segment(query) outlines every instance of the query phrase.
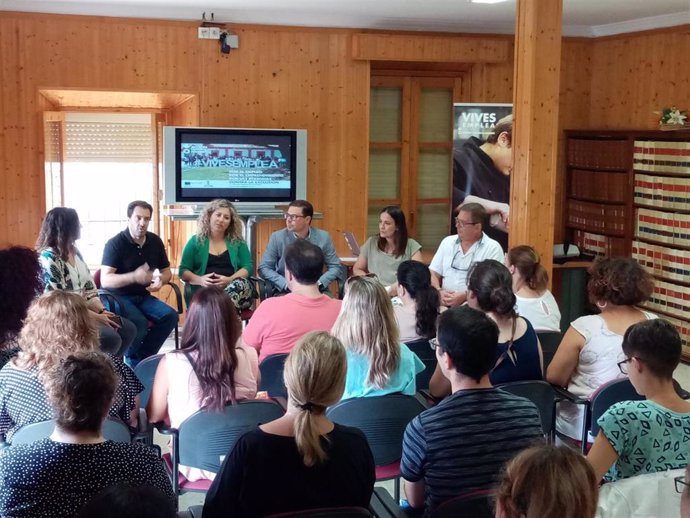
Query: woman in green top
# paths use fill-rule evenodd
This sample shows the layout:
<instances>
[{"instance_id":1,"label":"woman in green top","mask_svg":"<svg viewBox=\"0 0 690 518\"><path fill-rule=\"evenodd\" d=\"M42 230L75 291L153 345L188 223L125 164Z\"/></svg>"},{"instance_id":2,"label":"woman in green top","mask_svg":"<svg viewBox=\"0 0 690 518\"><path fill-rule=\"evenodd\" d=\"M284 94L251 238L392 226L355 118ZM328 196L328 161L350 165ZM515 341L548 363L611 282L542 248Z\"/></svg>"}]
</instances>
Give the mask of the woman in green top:
<instances>
[{"instance_id":1,"label":"woman in green top","mask_svg":"<svg viewBox=\"0 0 690 518\"><path fill-rule=\"evenodd\" d=\"M645 396L646 400L617 402L599 418L598 423L601 428L587 457L600 479L608 471L607 479L614 480L642 474L686 467L690 459L690 402L683 400L676 392L673 382L673 373L680 360L682 346L679 334L673 325L662 319L642 321L629 327L624 336L622 347L625 359L617 364L622 373L627 375L638 394Z\"/></svg>"},{"instance_id":2,"label":"woman in green top","mask_svg":"<svg viewBox=\"0 0 690 518\"><path fill-rule=\"evenodd\" d=\"M242 223L231 202L224 199L217 199L210 202L199 216L196 235L187 242L183 251L179 271L180 278L187 283L185 289L185 299L188 305L195 291L203 286L215 286L223 288L240 310L251 306L253 298L253 289L248 279L253 266L248 246L242 237Z\"/></svg>"}]
</instances>

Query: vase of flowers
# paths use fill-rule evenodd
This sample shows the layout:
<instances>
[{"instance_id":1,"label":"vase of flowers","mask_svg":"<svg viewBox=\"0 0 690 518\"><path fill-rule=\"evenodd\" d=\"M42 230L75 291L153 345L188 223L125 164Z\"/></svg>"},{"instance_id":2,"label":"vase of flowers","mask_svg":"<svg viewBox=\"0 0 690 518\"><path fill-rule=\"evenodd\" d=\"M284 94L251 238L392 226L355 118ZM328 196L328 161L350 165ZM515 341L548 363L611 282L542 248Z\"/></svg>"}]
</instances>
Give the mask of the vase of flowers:
<instances>
[{"instance_id":1,"label":"vase of flowers","mask_svg":"<svg viewBox=\"0 0 690 518\"><path fill-rule=\"evenodd\" d=\"M659 117L658 122L660 130L676 130L690 128L690 123L688 120L688 115L686 110L680 110L674 106L664 108L659 112L655 112Z\"/></svg>"}]
</instances>

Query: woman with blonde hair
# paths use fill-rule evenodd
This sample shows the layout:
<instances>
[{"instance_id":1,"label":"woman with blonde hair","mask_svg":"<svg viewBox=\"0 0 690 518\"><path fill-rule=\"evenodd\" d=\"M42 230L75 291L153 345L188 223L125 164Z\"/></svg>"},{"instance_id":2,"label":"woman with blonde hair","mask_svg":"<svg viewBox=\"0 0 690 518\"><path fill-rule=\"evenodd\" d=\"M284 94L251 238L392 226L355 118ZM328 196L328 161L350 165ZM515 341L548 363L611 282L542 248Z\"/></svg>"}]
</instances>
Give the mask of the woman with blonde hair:
<instances>
[{"instance_id":1,"label":"woman with blonde hair","mask_svg":"<svg viewBox=\"0 0 690 518\"><path fill-rule=\"evenodd\" d=\"M25 425L51 419L52 415L51 408L47 400L44 384L47 373L71 353L98 350L99 340L97 327L84 299L80 295L65 291L54 291L43 295L34 301L30 307L19 337L20 352L17 357L5 365L0 371L0 436L9 442L15 431ZM124 364L120 358L111 356L118 378L118 384L109 415L120 419L132 427L136 427L139 407L137 394L144 388L131 369Z\"/></svg>"},{"instance_id":2,"label":"woman with blonde hair","mask_svg":"<svg viewBox=\"0 0 690 518\"><path fill-rule=\"evenodd\" d=\"M598 482L592 468L582 455L567 446L536 446L523 451L511 460L507 465L497 489L496 500L496 518L593 518L596 512L598 493Z\"/></svg>"},{"instance_id":3,"label":"woman with blonde hair","mask_svg":"<svg viewBox=\"0 0 690 518\"><path fill-rule=\"evenodd\" d=\"M347 280L345 293L340 312L331 332L344 344L347 351L347 377L343 399L368 396L377 396L399 392L409 395L414 395L416 391L415 375L424 369L424 364L406 345L400 342L398 326L390 299L381 283L372 277L354 277Z\"/></svg>"},{"instance_id":4,"label":"woman with blonde hair","mask_svg":"<svg viewBox=\"0 0 690 518\"><path fill-rule=\"evenodd\" d=\"M179 269L180 278L186 282L185 297L188 306L194 293L201 287L215 286L223 289L228 295L239 310L250 308L255 292L248 278L253 269L251 255L247 245L242 236L242 223L232 203L224 199L211 200L199 216L196 235L190 238L184 248Z\"/></svg>"},{"instance_id":5,"label":"woman with blonde hair","mask_svg":"<svg viewBox=\"0 0 690 518\"><path fill-rule=\"evenodd\" d=\"M522 245L511 248L506 256L505 263L512 276L512 284L519 315L530 321L536 331L560 331L561 314L554 296L548 289L549 274L541 263L539 255L533 247L526 245Z\"/></svg>"},{"instance_id":6,"label":"woman with blonde hair","mask_svg":"<svg viewBox=\"0 0 690 518\"><path fill-rule=\"evenodd\" d=\"M320 331L305 334L290 353L285 363L284 376L288 394L288 409L284 416L243 435L237 442L228 456L207 495L203 511L204 518L218 518L228 516L256 517L306 509L356 506L367 508L373 489L375 474L373 457L365 437L359 430L333 423L325 415L326 408L340 400L345 385L346 367L346 353L339 340L326 332ZM271 498L266 498L266 488L271 488Z\"/></svg>"},{"instance_id":7,"label":"woman with blonde hair","mask_svg":"<svg viewBox=\"0 0 690 518\"><path fill-rule=\"evenodd\" d=\"M177 429L184 420L203 407L215 411L222 411L225 406L243 399L253 399L256 395L259 376L258 357L255 349L238 342L241 332L241 324L232 302L220 288L205 287L196 292L189 307L185 321L180 350L170 352L164 355L157 368L147 410L148 417L151 422L164 422ZM180 470L188 480L213 479L215 474L198 469L180 466Z\"/></svg>"}]
</instances>

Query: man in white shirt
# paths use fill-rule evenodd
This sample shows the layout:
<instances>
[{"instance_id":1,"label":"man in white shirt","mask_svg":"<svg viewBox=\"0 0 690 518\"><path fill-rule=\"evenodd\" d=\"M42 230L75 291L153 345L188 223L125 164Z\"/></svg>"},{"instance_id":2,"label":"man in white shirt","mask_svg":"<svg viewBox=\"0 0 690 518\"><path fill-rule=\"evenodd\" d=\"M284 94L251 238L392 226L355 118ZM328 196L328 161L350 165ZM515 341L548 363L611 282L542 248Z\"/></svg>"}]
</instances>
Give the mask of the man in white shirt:
<instances>
[{"instance_id":1,"label":"man in white shirt","mask_svg":"<svg viewBox=\"0 0 690 518\"><path fill-rule=\"evenodd\" d=\"M468 203L461 206L455 220L458 235L452 235L443 239L429 267L432 275L432 285L438 289L442 305L450 307L461 305L466 301L467 279L467 274L472 264L487 259L492 259L503 262L504 254L502 247L498 242L488 237L483 231L483 226L487 216L485 208L477 203Z\"/></svg>"}]
</instances>

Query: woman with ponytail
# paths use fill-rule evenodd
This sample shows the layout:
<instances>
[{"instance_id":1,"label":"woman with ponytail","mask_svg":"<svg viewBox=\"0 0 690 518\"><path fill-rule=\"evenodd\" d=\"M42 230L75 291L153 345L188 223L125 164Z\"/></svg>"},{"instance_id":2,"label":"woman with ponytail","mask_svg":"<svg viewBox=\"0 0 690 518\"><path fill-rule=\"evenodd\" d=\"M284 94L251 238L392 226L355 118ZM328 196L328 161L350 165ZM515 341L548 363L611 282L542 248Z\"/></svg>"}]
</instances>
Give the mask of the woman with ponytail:
<instances>
[{"instance_id":1,"label":"woman with ponytail","mask_svg":"<svg viewBox=\"0 0 690 518\"><path fill-rule=\"evenodd\" d=\"M304 335L288 356L284 369L284 377L288 395L288 409L284 416L247 433L240 438L227 458L207 495L203 511L204 518L217 518L229 516L256 517L306 509L355 506L367 508L373 491L375 472L373 457L365 437L359 430L333 423L325 415L326 408L340 400L345 386L346 366L346 352L340 340L325 332L313 332Z\"/></svg>"},{"instance_id":2,"label":"woman with ponytail","mask_svg":"<svg viewBox=\"0 0 690 518\"><path fill-rule=\"evenodd\" d=\"M517 315L515 308L516 299L512 289L512 279L507 267L498 261L489 259L472 264L468 273L467 303L470 307L485 312L499 327L498 347L496 363L489 375L492 385L523 380L543 380L543 363L541 346L535 331L529 321ZM450 394L450 384L437 367L430 381L430 392L435 397L443 397Z\"/></svg>"},{"instance_id":3,"label":"woman with ponytail","mask_svg":"<svg viewBox=\"0 0 690 518\"><path fill-rule=\"evenodd\" d=\"M551 292L547 289L549 278L548 273L540 261L539 255L531 246L521 245L511 249L506 256L506 264L512 276L513 291L516 297L518 312L521 316L527 319L537 331L552 331L559 332L561 315L558 305Z\"/></svg>"},{"instance_id":4,"label":"woman with ponytail","mask_svg":"<svg viewBox=\"0 0 690 518\"><path fill-rule=\"evenodd\" d=\"M400 332L400 340L405 344L416 340L433 338L436 334L436 322L439 312L440 301L438 292L431 284L431 275L429 270L423 263L412 260L401 262L397 271L397 294L402 301L402 306L394 306L394 311Z\"/></svg>"}]
</instances>

